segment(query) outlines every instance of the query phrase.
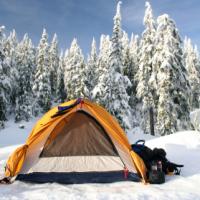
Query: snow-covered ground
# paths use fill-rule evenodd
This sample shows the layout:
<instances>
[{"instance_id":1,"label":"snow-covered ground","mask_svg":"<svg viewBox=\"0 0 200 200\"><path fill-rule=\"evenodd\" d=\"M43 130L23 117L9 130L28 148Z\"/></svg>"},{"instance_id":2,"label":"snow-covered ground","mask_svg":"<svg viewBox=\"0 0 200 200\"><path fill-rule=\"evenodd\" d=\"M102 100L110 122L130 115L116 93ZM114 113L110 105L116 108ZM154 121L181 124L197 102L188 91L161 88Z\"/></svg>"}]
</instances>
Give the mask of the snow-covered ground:
<instances>
[{"instance_id":1,"label":"snow-covered ground","mask_svg":"<svg viewBox=\"0 0 200 200\"><path fill-rule=\"evenodd\" d=\"M33 118L31 121L27 122L14 123L14 119L10 119L5 125L5 129L0 129L0 148L3 147L5 147L9 145L18 145L24 143L26 139L31 131L34 125L39 118L39 117L37 118ZM18 128L23 125L25 127L23 128Z\"/></svg>"},{"instance_id":2,"label":"snow-covered ground","mask_svg":"<svg viewBox=\"0 0 200 200\"><path fill-rule=\"evenodd\" d=\"M147 139L147 145L151 147L163 147L167 152L167 157L172 161L186 165L182 170L181 176L166 176L166 183L161 185L145 185L141 183L128 182L124 182L108 184L91 184L73 185L49 184L29 184L17 181L10 185L0 185L0 200L16 200L20 199L43 200L65 199L70 200L83 200L89 199L93 200L96 199L105 200L109 199L122 200L128 199L159 200L177 200L199 200L200 198L200 136L199 132L192 131L182 132L159 138L152 138L151 136L138 134L136 129L135 135L129 135L130 142L134 142L139 139ZM24 142L32 127L35 121L34 119L32 122L24 123L26 129L19 129L17 125L11 122L7 123L7 128L0 132L0 177L3 173L3 168L9 154L20 144Z\"/></svg>"}]
</instances>

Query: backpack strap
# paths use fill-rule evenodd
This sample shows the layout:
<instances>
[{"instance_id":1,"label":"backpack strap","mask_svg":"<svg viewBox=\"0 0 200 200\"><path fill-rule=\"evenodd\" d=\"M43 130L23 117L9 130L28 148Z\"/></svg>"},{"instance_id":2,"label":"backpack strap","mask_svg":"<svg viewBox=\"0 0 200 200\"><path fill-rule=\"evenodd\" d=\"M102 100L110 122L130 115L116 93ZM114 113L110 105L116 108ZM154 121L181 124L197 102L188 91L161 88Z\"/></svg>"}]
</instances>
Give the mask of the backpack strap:
<instances>
[{"instance_id":1,"label":"backpack strap","mask_svg":"<svg viewBox=\"0 0 200 200\"><path fill-rule=\"evenodd\" d=\"M176 175L180 175L181 169L180 167L180 169L176 168L175 167L174 174Z\"/></svg>"},{"instance_id":2,"label":"backpack strap","mask_svg":"<svg viewBox=\"0 0 200 200\"><path fill-rule=\"evenodd\" d=\"M132 149L133 150L137 153L138 153L144 149L145 145L145 140L141 140L143 139L136 141L135 143L131 145Z\"/></svg>"},{"instance_id":3,"label":"backpack strap","mask_svg":"<svg viewBox=\"0 0 200 200\"><path fill-rule=\"evenodd\" d=\"M135 142L136 145L143 145L144 147L145 143L145 140L141 139Z\"/></svg>"},{"instance_id":4,"label":"backpack strap","mask_svg":"<svg viewBox=\"0 0 200 200\"><path fill-rule=\"evenodd\" d=\"M175 174L176 175L180 175L181 169L183 166L184 168L184 165L178 164L173 163L168 161L167 164L167 169L169 173L171 172Z\"/></svg>"}]
</instances>

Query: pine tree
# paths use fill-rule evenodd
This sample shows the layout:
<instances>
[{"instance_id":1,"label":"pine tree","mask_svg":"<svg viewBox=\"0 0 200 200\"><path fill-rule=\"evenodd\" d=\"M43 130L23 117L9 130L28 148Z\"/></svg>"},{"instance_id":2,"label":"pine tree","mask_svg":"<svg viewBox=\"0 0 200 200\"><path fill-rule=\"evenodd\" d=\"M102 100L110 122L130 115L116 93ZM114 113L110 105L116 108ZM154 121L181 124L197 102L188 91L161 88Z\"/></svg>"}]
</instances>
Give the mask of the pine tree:
<instances>
[{"instance_id":1,"label":"pine tree","mask_svg":"<svg viewBox=\"0 0 200 200\"><path fill-rule=\"evenodd\" d=\"M42 37L39 43L38 50L37 48L36 67L36 71L34 79L33 89L36 99L34 111L36 116L38 113L38 109L40 108L41 110L39 111L44 112L45 112L49 110L51 106L51 94L50 79L50 75L49 56L49 51L48 36L45 29L43 31Z\"/></svg>"},{"instance_id":2,"label":"pine tree","mask_svg":"<svg viewBox=\"0 0 200 200\"><path fill-rule=\"evenodd\" d=\"M130 111L130 107L128 103L129 99L129 97L126 91L127 87L131 85L130 81L127 76L123 76L123 68L124 70L123 62L122 57L123 59L123 54L121 40L122 36L121 23L121 17L120 8L121 2L119 2L118 1L116 14L114 18L114 22L113 33L111 43L111 53L109 57L109 76L106 81L107 91L107 103L106 107L110 113L116 117L123 128L127 131L131 130L132 124L131 115Z\"/></svg>"},{"instance_id":3,"label":"pine tree","mask_svg":"<svg viewBox=\"0 0 200 200\"><path fill-rule=\"evenodd\" d=\"M11 86L10 84L10 80L8 76L6 71L7 69L5 63L4 45L5 36L4 31L5 27L3 26L1 26L0 29L0 129L3 128L4 128L4 121L6 121L7 108L8 100L8 94L10 91Z\"/></svg>"},{"instance_id":4,"label":"pine tree","mask_svg":"<svg viewBox=\"0 0 200 200\"><path fill-rule=\"evenodd\" d=\"M58 45L57 36L55 33L54 36L50 46L49 53L49 57L50 61L49 59L50 67L50 77L51 91L52 97L55 98L56 92L57 77L57 73L59 65L59 60L58 49Z\"/></svg>"},{"instance_id":5,"label":"pine tree","mask_svg":"<svg viewBox=\"0 0 200 200\"><path fill-rule=\"evenodd\" d=\"M91 100L92 96L92 91L95 85L96 75L95 70L96 72L98 58L96 48L96 42L94 38L93 38L91 46L91 51L89 57L88 55L88 59L86 67L87 78L86 83L87 87L89 91L89 97Z\"/></svg>"},{"instance_id":6,"label":"pine tree","mask_svg":"<svg viewBox=\"0 0 200 200\"><path fill-rule=\"evenodd\" d=\"M199 53L197 47L193 47L192 43L190 39L186 38L184 42L184 59L186 68L188 73L188 77L190 84L191 88L190 103L192 109L199 108L200 106L200 86L199 88L200 82L200 66Z\"/></svg>"},{"instance_id":7,"label":"pine tree","mask_svg":"<svg viewBox=\"0 0 200 200\"><path fill-rule=\"evenodd\" d=\"M77 41L75 38L72 42L71 47L70 47L67 59L65 63L65 70L64 79L65 87L67 94L67 98L68 100L75 99L81 97L88 98L89 94L89 92L86 86L86 81L87 79L85 65L84 61L84 57L80 48L77 43Z\"/></svg>"},{"instance_id":8,"label":"pine tree","mask_svg":"<svg viewBox=\"0 0 200 200\"><path fill-rule=\"evenodd\" d=\"M154 43L156 31L155 28L155 22L153 16L151 5L147 1L146 4L146 9L144 19L145 30L143 32L140 44L139 61L139 68L137 74L137 78L138 84L136 89L138 100L142 103L141 116L141 126L144 132L146 133L150 133L150 129L149 124L150 121L149 116L149 110L152 106L154 109L155 101L154 103L155 93L155 85L151 84L156 82L152 79L154 73L151 72L154 70L152 64L152 58L154 54L155 50L155 46Z\"/></svg>"},{"instance_id":9,"label":"pine tree","mask_svg":"<svg viewBox=\"0 0 200 200\"><path fill-rule=\"evenodd\" d=\"M98 103L105 107L106 102L105 104L106 98L105 99L106 88L105 81L108 71L109 66L109 62L110 48L111 44L110 39L108 35L101 35L100 40L99 54L97 62L97 66L95 70L95 75L94 86L95 86L92 91L92 99L93 99Z\"/></svg>"},{"instance_id":10,"label":"pine tree","mask_svg":"<svg viewBox=\"0 0 200 200\"><path fill-rule=\"evenodd\" d=\"M137 83L137 79L136 75L138 71L139 63L138 64L139 60L139 36L137 35L133 35L132 33L131 38L129 45L129 51L131 63L131 68L129 70L129 79L130 79L133 86L136 87ZM136 91L136 88L135 89Z\"/></svg>"},{"instance_id":11,"label":"pine tree","mask_svg":"<svg viewBox=\"0 0 200 200\"><path fill-rule=\"evenodd\" d=\"M122 47L122 58L123 70L123 74L129 77L130 73L130 56L129 41L128 35L124 30L122 33L121 43Z\"/></svg>"},{"instance_id":12,"label":"pine tree","mask_svg":"<svg viewBox=\"0 0 200 200\"><path fill-rule=\"evenodd\" d=\"M32 108L33 96L32 92L33 78L33 72L35 68L35 56L32 43L27 34L25 34L23 39L19 44L17 49L16 64L19 77L18 80L17 85L18 83L18 89L16 95L16 100L15 117L15 121L19 121L24 120L28 121L31 118L32 114Z\"/></svg>"},{"instance_id":13,"label":"pine tree","mask_svg":"<svg viewBox=\"0 0 200 200\"><path fill-rule=\"evenodd\" d=\"M19 76L16 63L17 51L18 41L17 36L15 30L13 30L5 41L4 44L5 61L6 73L9 78L10 78L11 82L10 81L11 89L9 93L8 93L9 105L7 105L8 107L9 113L13 113L13 108L14 108L16 103L16 99L17 93L19 89L18 80L19 80Z\"/></svg>"},{"instance_id":14,"label":"pine tree","mask_svg":"<svg viewBox=\"0 0 200 200\"><path fill-rule=\"evenodd\" d=\"M158 82L157 91L159 99L158 100L157 129L159 134L162 135L170 134L176 131L181 130L190 129L191 127L190 119L189 114L190 114L189 101L189 91L190 87L187 79L187 75L185 67L183 63L183 56L181 44L181 40L176 26L167 14L158 17L158 25L156 37L156 52L153 59L153 63L157 72L157 80Z\"/></svg>"},{"instance_id":15,"label":"pine tree","mask_svg":"<svg viewBox=\"0 0 200 200\"><path fill-rule=\"evenodd\" d=\"M131 38L129 45L129 60L130 58L129 64L130 62L129 67L128 73L127 75L129 79L130 80L132 85L127 92L130 96L129 105L130 103L131 108L135 110L135 107L137 103L136 92L137 85L138 83L136 73L137 75L138 69L138 61L139 43L139 39L138 35L133 35L132 33Z\"/></svg>"},{"instance_id":16,"label":"pine tree","mask_svg":"<svg viewBox=\"0 0 200 200\"><path fill-rule=\"evenodd\" d=\"M59 59L59 65L57 75L57 87L56 91L57 101L61 103L63 103L66 99L67 95L66 94L64 82L64 57L62 51ZM65 58L67 57L68 51L65 54Z\"/></svg>"},{"instance_id":17,"label":"pine tree","mask_svg":"<svg viewBox=\"0 0 200 200\"><path fill-rule=\"evenodd\" d=\"M121 43L122 47L122 57L123 75L127 76L129 79L130 81L133 77L131 76L133 75L132 72L132 65L130 53L129 42L128 34L124 31L122 33ZM132 91L132 87L127 87L127 92L129 96L131 95Z\"/></svg>"},{"instance_id":18,"label":"pine tree","mask_svg":"<svg viewBox=\"0 0 200 200\"><path fill-rule=\"evenodd\" d=\"M100 40L99 54L98 59L96 71L96 79L97 79L95 83L95 85L99 82L98 80L100 77L104 72L106 73L109 68L109 58L111 46L111 43L109 35L101 35Z\"/></svg>"}]
</instances>

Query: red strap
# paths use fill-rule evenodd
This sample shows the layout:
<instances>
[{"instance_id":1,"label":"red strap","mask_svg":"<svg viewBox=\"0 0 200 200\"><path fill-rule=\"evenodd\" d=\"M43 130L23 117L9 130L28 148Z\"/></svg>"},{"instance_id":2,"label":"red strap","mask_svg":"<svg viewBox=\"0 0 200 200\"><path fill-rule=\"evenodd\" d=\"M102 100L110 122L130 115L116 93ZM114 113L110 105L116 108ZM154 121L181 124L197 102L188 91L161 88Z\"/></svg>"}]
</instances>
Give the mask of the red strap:
<instances>
[{"instance_id":1,"label":"red strap","mask_svg":"<svg viewBox=\"0 0 200 200\"><path fill-rule=\"evenodd\" d=\"M81 98L80 105L81 110L82 109L84 102Z\"/></svg>"},{"instance_id":2,"label":"red strap","mask_svg":"<svg viewBox=\"0 0 200 200\"><path fill-rule=\"evenodd\" d=\"M127 179L128 177L129 171L127 167L125 165L124 168L124 179Z\"/></svg>"}]
</instances>

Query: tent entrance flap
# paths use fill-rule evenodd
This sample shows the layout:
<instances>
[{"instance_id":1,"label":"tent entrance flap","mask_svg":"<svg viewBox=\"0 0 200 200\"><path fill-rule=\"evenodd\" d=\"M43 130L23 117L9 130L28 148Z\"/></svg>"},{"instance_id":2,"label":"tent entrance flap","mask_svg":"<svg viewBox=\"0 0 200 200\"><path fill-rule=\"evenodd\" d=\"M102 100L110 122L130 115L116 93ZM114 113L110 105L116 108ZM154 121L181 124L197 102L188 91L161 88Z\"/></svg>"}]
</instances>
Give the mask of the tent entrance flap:
<instances>
[{"instance_id":1,"label":"tent entrance flap","mask_svg":"<svg viewBox=\"0 0 200 200\"><path fill-rule=\"evenodd\" d=\"M52 134L56 134L56 137L52 140L48 140L44 146L43 150L40 155L40 157L53 157L76 156L89 156L94 155L115 156L119 156L114 145L108 135L100 124L90 115L83 111L79 111L75 113L67 120L64 119L62 123L58 124L61 127L53 129L55 130L50 134L50 138ZM59 133L55 132L59 129Z\"/></svg>"}]
</instances>

